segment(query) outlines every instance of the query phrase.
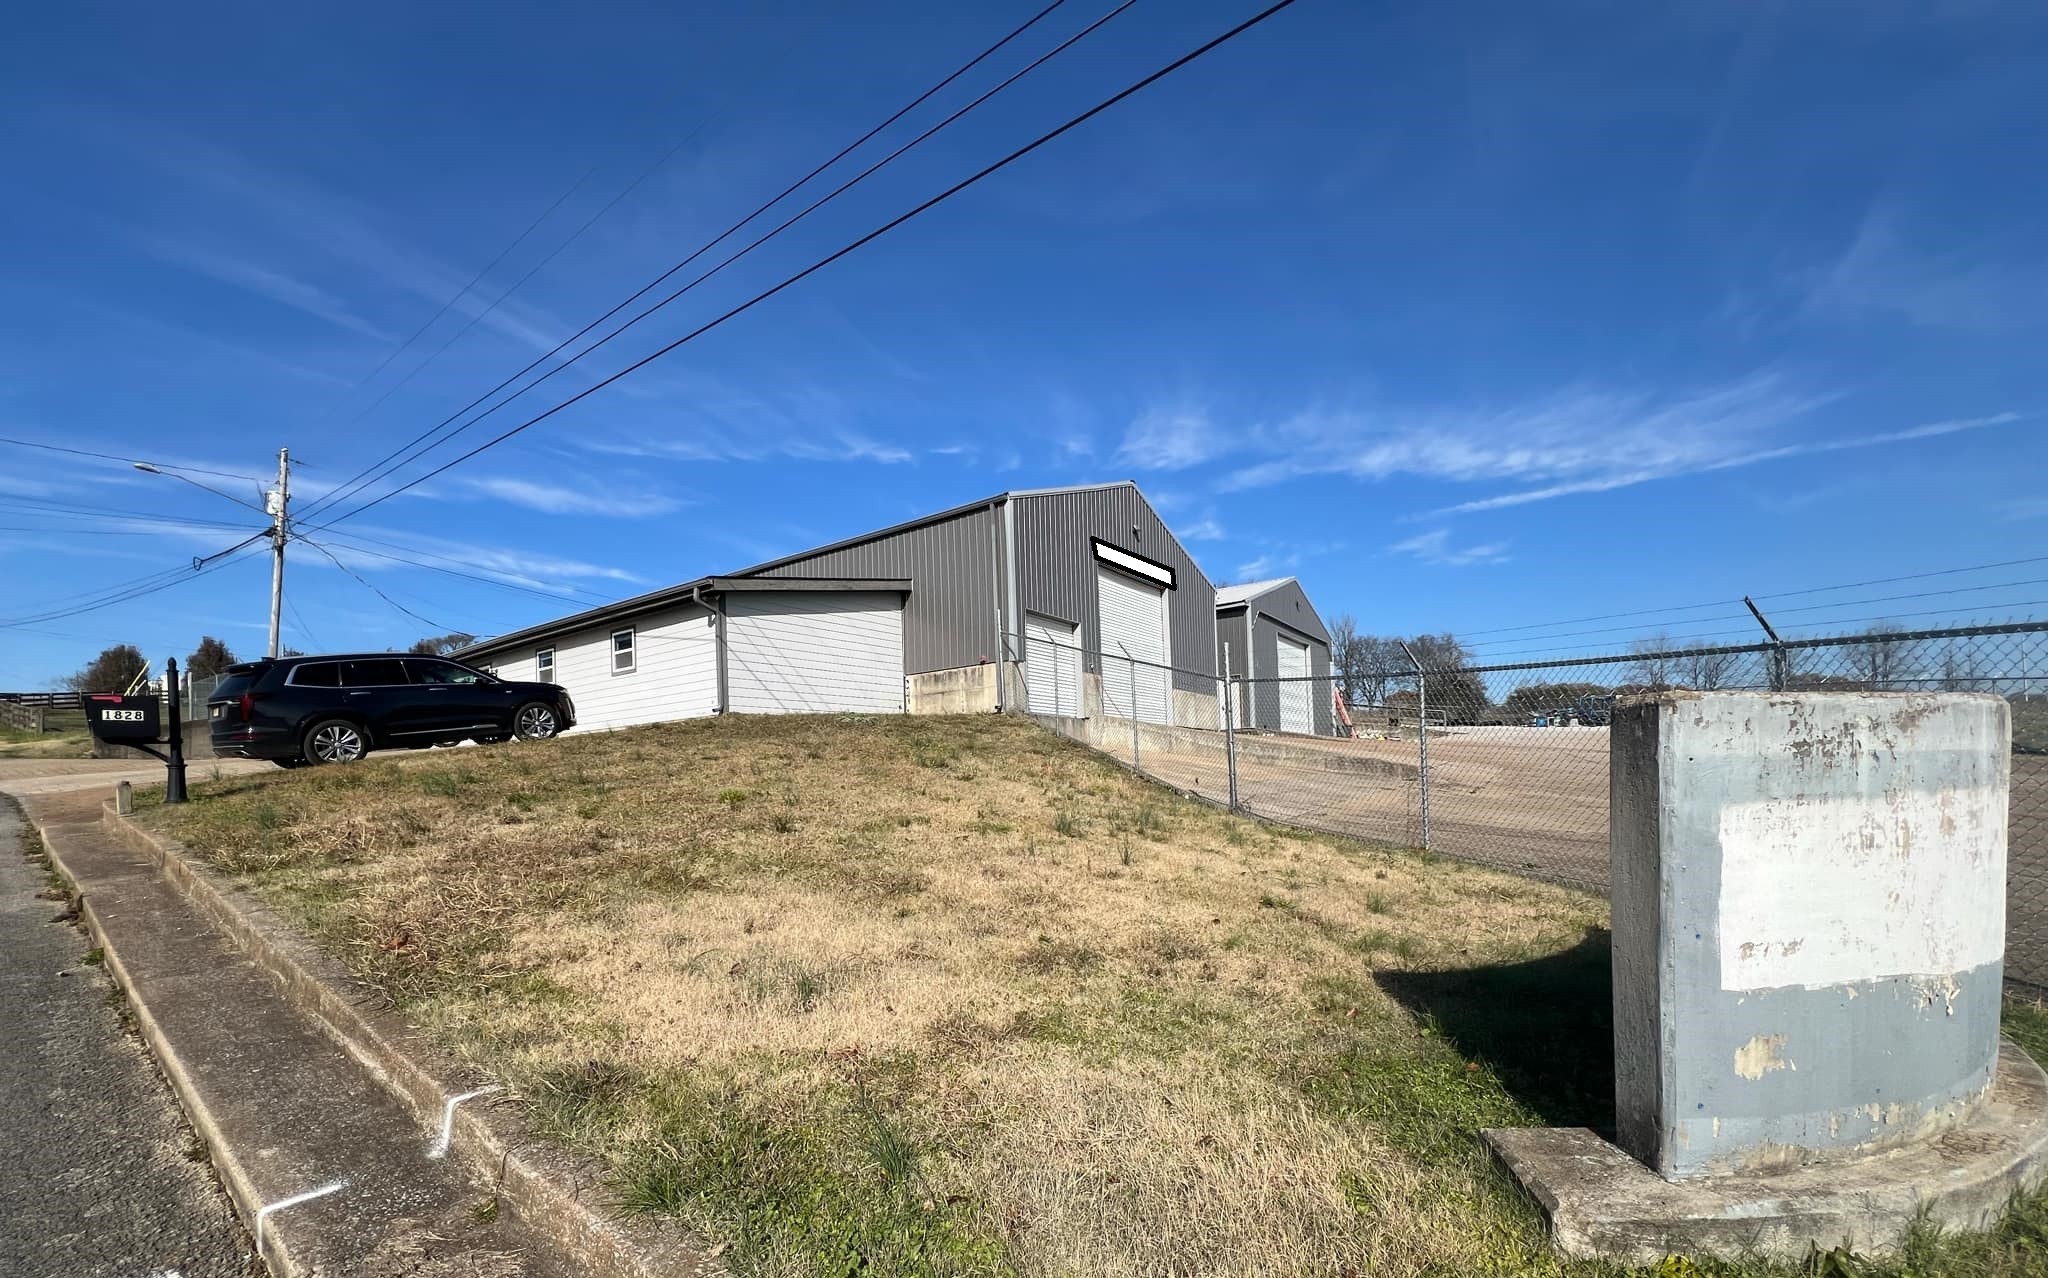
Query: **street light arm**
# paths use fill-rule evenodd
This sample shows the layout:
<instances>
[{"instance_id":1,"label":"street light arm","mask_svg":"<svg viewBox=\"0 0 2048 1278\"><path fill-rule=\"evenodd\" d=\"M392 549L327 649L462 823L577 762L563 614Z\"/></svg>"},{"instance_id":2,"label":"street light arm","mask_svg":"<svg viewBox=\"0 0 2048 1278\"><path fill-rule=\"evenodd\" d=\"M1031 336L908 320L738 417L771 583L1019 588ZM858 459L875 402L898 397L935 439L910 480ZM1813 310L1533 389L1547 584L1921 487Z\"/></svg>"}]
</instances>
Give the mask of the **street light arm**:
<instances>
[{"instance_id":1,"label":"street light arm","mask_svg":"<svg viewBox=\"0 0 2048 1278\"><path fill-rule=\"evenodd\" d=\"M262 507L173 470L167 470L146 462L134 462L132 467L140 472L175 478L213 494L269 517L271 513Z\"/></svg>"}]
</instances>

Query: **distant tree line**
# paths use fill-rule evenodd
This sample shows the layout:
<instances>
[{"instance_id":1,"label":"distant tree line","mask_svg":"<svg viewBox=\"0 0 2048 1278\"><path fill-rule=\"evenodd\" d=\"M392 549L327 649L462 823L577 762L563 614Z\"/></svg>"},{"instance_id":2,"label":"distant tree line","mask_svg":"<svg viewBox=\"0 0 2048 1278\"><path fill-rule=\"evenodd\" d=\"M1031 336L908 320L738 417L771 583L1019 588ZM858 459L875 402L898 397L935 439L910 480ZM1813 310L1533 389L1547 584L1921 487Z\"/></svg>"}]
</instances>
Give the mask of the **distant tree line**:
<instances>
[{"instance_id":1,"label":"distant tree line","mask_svg":"<svg viewBox=\"0 0 2048 1278\"><path fill-rule=\"evenodd\" d=\"M1769 654L1688 650L1687 641L1659 632L1631 643L1629 660L1607 666L1619 675L1611 682L1569 678L1569 666L1557 672L1565 677L1536 677L1511 689L1496 707L1481 675L1470 672L1471 652L1451 633L1400 637L1361 634L1355 618L1346 613L1330 621L1332 670L1347 703L1413 710L1417 705L1416 666L1424 668L1429 710L1442 711L1451 723L1521 722L1533 715L1586 708L1590 700L1678 689L1706 691L1769 686ZM1924 670L1898 627L1883 622L1863 632L1855 643L1786 652L1785 687L1789 690L1859 690L1921 687L1953 691L1986 689L1996 682L1983 677L1974 652L1951 642L1944 645L1937 665Z\"/></svg>"}]
</instances>

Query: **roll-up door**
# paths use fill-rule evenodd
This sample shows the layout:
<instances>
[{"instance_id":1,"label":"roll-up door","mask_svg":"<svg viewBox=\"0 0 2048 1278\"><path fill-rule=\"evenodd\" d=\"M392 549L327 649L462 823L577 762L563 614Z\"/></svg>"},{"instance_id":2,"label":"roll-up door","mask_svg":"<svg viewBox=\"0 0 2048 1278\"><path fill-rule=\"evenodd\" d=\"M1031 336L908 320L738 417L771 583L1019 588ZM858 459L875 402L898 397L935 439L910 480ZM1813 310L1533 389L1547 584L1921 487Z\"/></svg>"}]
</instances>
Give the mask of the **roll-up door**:
<instances>
[{"instance_id":1,"label":"roll-up door","mask_svg":"<svg viewBox=\"0 0 2048 1278\"><path fill-rule=\"evenodd\" d=\"M1098 566L1098 593L1102 657L1103 714L1162 724L1171 723L1170 658L1166 588L1133 578L1106 566Z\"/></svg>"},{"instance_id":2,"label":"roll-up door","mask_svg":"<svg viewBox=\"0 0 2048 1278\"><path fill-rule=\"evenodd\" d=\"M733 592L727 600L727 659L728 705L736 713L900 712L904 709L905 679L901 596L877 592L775 592Z\"/></svg>"}]
</instances>

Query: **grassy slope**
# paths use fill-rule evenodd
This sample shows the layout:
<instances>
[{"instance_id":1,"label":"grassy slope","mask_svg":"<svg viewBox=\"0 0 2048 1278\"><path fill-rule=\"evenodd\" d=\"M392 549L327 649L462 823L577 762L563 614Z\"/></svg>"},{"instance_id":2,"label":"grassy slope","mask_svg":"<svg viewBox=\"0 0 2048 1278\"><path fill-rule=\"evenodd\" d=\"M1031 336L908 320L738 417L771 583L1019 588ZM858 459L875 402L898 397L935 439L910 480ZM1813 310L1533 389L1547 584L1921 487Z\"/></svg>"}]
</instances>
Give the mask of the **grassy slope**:
<instances>
[{"instance_id":1,"label":"grassy slope","mask_svg":"<svg viewBox=\"0 0 2048 1278\"><path fill-rule=\"evenodd\" d=\"M739 1270L757 1274L920 1273L1607 1273L1555 1258L1534 1215L1489 1165L1473 1134L1483 1125L1610 1122L1604 906L1597 900L1464 867L1247 822L1173 796L1023 722L987 719L729 719L198 785L175 826L204 855L261 886L432 1033L517 1089L548 1133L607 1162L619 1201L726 1241ZM2037 1201L1990 1239L1917 1241L1904 1266L1867 1272L2005 1275L2039 1271L2048 1215ZM2016 1030L2048 1040L2048 1018L2021 1009ZM1701 1273L1779 1273L1763 1266L1702 1266Z\"/></svg>"},{"instance_id":2,"label":"grassy slope","mask_svg":"<svg viewBox=\"0 0 2048 1278\"><path fill-rule=\"evenodd\" d=\"M0 759L51 759L91 757L91 739L85 731L40 734L0 724Z\"/></svg>"}]
</instances>

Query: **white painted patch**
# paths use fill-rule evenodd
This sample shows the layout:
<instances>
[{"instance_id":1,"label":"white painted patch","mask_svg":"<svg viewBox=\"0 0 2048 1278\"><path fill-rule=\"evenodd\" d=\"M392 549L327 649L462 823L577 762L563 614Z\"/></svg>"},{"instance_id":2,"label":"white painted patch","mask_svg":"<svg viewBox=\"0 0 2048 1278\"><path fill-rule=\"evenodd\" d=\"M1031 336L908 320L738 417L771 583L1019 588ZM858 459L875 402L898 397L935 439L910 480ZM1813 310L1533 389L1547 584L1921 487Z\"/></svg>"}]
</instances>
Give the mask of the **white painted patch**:
<instances>
[{"instance_id":1,"label":"white painted patch","mask_svg":"<svg viewBox=\"0 0 2048 1278\"><path fill-rule=\"evenodd\" d=\"M427 1155L432 1159L439 1159L446 1156L451 1146L455 1112L460 1103L502 1090L497 1084L487 1086L451 1097L445 1102L440 1134Z\"/></svg>"},{"instance_id":2,"label":"white painted patch","mask_svg":"<svg viewBox=\"0 0 2048 1278\"><path fill-rule=\"evenodd\" d=\"M265 1254L267 1218L278 1211L338 1192L346 1187L348 1182L345 1178L320 1187L299 1193L260 1208L256 1214L255 1242L259 1258Z\"/></svg>"},{"instance_id":3,"label":"white painted patch","mask_svg":"<svg viewBox=\"0 0 2048 1278\"><path fill-rule=\"evenodd\" d=\"M1937 790L1906 790L1874 795L1800 796L1731 803L1721 813L1720 967L1722 988L1733 991L1795 986L1816 987L1897 976L1945 976L1999 960L2004 950L2006 805L2001 789L1982 786Z\"/></svg>"}]
</instances>

